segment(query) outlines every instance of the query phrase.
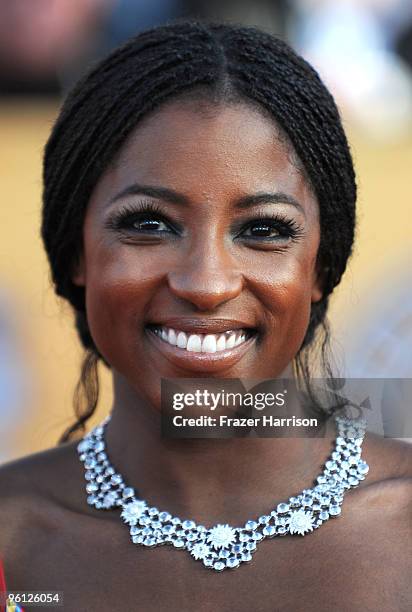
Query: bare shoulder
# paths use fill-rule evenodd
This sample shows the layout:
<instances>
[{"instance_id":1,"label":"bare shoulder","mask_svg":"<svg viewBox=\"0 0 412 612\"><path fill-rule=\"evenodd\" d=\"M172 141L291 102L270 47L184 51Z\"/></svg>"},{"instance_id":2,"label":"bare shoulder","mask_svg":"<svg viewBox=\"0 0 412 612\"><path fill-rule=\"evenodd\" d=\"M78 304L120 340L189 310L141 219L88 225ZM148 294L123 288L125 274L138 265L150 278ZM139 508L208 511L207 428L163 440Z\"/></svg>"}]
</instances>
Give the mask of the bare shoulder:
<instances>
[{"instance_id":1,"label":"bare shoulder","mask_svg":"<svg viewBox=\"0 0 412 612\"><path fill-rule=\"evenodd\" d=\"M22 457L4 464L0 466L0 497L2 505L15 496L32 495L38 494L43 495L51 491L54 484L62 479L70 478L72 471L77 464L76 451L76 443L72 442Z\"/></svg>"},{"instance_id":2,"label":"bare shoulder","mask_svg":"<svg viewBox=\"0 0 412 612\"><path fill-rule=\"evenodd\" d=\"M364 507L367 507L369 512L381 513L381 520L384 514L388 520L393 520L399 530L410 535L412 528L412 443L405 441L385 438L369 433L365 437L362 455L369 465L369 474L357 491L357 497Z\"/></svg>"},{"instance_id":3,"label":"bare shoulder","mask_svg":"<svg viewBox=\"0 0 412 612\"><path fill-rule=\"evenodd\" d=\"M371 480L383 481L393 479L404 479L407 483L412 477L412 443L397 439L383 438L375 434L369 433L365 436L363 447L363 454L370 467Z\"/></svg>"},{"instance_id":4,"label":"bare shoulder","mask_svg":"<svg viewBox=\"0 0 412 612\"><path fill-rule=\"evenodd\" d=\"M71 443L29 455L7 463L0 466L0 549L4 548L23 523L26 527L40 526L50 520L54 511L67 506L71 503L75 505L76 496L82 477L82 467L77 458L76 443Z\"/></svg>"}]
</instances>

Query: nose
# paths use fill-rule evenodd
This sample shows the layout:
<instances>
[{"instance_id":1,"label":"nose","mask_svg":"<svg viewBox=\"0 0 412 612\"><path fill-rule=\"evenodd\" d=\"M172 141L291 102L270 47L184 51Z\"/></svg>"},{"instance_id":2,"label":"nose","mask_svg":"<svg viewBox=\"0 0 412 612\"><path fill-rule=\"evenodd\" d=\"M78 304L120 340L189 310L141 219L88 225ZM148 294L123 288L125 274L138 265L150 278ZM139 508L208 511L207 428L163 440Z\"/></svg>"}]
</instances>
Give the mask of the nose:
<instances>
[{"instance_id":1,"label":"nose","mask_svg":"<svg viewBox=\"0 0 412 612\"><path fill-rule=\"evenodd\" d=\"M220 305L236 297L241 293L243 286L243 275L236 265L231 255L222 246L218 246L215 241L211 241L206 245L197 245L196 250L187 254L185 260L181 262L168 273L168 282L171 292L176 296L192 303L200 310L204 311L216 309Z\"/></svg>"}]
</instances>

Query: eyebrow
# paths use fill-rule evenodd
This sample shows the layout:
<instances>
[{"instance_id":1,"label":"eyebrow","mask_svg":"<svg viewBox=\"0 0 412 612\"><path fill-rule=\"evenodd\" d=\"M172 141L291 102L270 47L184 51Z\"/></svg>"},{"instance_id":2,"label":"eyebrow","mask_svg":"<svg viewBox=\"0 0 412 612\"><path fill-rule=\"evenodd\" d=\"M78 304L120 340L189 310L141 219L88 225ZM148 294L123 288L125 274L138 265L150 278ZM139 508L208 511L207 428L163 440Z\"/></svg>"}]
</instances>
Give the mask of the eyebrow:
<instances>
[{"instance_id":1,"label":"eyebrow","mask_svg":"<svg viewBox=\"0 0 412 612\"><path fill-rule=\"evenodd\" d=\"M190 199L184 195L169 188L158 186L151 186L134 183L130 185L111 198L109 205L130 195L144 195L169 202L178 205L187 207L191 204ZM262 204L275 204L279 203L292 205L305 215L305 211L301 204L292 196L282 192L269 193L261 192L251 195L244 196L234 201L234 207L240 209L245 209Z\"/></svg>"}]
</instances>

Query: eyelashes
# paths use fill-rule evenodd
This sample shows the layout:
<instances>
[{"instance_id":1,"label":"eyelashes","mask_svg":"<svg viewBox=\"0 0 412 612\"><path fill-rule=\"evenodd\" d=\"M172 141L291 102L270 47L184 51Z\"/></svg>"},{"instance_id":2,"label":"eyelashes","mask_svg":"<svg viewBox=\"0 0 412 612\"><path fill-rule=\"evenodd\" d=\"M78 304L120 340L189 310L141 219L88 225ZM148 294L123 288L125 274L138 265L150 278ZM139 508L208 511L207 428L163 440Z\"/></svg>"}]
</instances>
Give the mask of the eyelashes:
<instances>
[{"instance_id":1,"label":"eyelashes","mask_svg":"<svg viewBox=\"0 0 412 612\"><path fill-rule=\"evenodd\" d=\"M171 225L169 220L164 215L161 208L158 204L151 202L143 202L138 205L132 205L128 204L121 207L111 215L107 219L104 224L105 229L124 232L125 230L138 231L138 228L134 228L134 225L145 220L150 220L153 230L155 225L159 220L168 225Z\"/></svg>"},{"instance_id":2,"label":"eyelashes","mask_svg":"<svg viewBox=\"0 0 412 612\"><path fill-rule=\"evenodd\" d=\"M134 234L159 237L169 234L181 234L182 230L175 224L171 222L163 212L161 207L156 203L148 201L142 201L141 203L125 204L110 215L104 223L104 228L130 237ZM305 233L297 221L279 212L270 214L257 212L252 220L240 223L236 231L236 236L252 242L281 242L296 241Z\"/></svg>"}]
</instances>

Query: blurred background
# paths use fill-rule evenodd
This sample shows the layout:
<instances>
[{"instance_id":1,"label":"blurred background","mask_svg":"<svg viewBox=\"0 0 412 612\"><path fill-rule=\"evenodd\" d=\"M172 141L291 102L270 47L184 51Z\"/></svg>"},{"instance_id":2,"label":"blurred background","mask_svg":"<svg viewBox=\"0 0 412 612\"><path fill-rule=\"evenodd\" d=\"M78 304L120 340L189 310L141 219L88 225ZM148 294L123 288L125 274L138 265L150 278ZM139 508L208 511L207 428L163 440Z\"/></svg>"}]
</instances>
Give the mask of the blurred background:
<instances>
[{"instance_id":1,"label":"blurred background","mask_svg":"<svg viewBox=\"0 0 412 612\"><path fill-rule=\"evenodd\" d=\"M348 270L332 299L330 314L335 358L344 376L361 377L412 378L412 225L411 198L412 146L412 4L409 0L209 0L0 0L0 166L1 172L0 251L0 462L54 445L72 418L72 394L78 377L82 352L74 330L71 310L54 296L40 238L41 180L42 151L64 93L91 63L132 35L144 29L180 17L231 21L258 26L285 39L315 66L338 100L354 155L359 185L357 246ZM111 403L110 375L101 367L102 393L96 421L109 411Z\"/></svg>"}]
</instances>

